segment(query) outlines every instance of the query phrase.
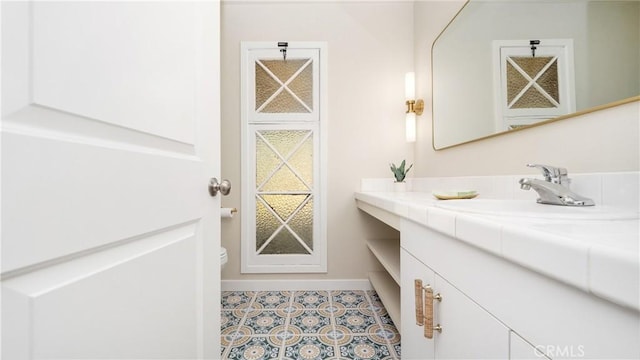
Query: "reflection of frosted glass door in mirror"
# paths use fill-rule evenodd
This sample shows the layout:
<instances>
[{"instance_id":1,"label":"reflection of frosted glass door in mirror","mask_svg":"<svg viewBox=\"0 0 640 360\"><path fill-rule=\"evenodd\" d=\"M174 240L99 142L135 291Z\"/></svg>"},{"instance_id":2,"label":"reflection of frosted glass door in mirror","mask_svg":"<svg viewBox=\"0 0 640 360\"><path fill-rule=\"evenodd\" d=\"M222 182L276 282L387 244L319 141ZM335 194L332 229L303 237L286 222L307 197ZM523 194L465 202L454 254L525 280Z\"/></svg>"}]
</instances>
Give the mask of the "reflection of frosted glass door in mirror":
<instances>
[{"instance_id":1,"label":"reflection of frosted glass door in mirror","mask_svg":"<svg viewBox=\"0 0 640 360\"><path fill-rule=\"evenodd\" d=\"M575 112L569 114L562 112L561 118L597 107L622 101L630 101L632 97L640 95L640 20L640 1L609 0L605 1L583 0L550 1L542 0L512 1L500 0L490 1L470 0L436 39L432 49L433 148L441 149L506 132L494 98L496 82L494 78L494 53L492 45L493 40L524 40L527 48L530 39L572 39L574 51L573 65L575 89ZM563 93L559 90L560 104L563 105ZM558 73L559 85L562 86L562 75ZM558 62L558 69L562 72L562 63ZM430 20L417 18L417 22Z\"/></svg>"},{"instance_id":2,"label":"reflection of frosted glass door in mirror","mask_svg":"<svg viewBox=\"0 0 640 360\"><path fill-rule=\"evenodd\" d=\"M573 52L573 41L569 39L556 39L552 40L542 39L535 45L530 45L531 40L511 40L503 41L497 40L493 42L494 60L494 98L496 102L496 131L509 130L575 112L575 94Z\"/></svg>"}]
</instances>

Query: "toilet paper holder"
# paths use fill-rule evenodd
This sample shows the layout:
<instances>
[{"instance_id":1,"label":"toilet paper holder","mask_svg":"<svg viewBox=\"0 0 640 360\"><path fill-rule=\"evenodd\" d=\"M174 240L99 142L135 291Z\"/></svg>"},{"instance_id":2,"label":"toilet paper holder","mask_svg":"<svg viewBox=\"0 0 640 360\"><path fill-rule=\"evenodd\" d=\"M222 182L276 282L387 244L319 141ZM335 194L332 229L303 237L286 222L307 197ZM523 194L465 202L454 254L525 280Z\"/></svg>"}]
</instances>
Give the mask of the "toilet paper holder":
<instances>
[{"instance_id":1,"label":"toilet paper holder","mask_svg":"<svg viewBox=\"0 0 640 360\"><path fill-rule=\"evenodd\" d=\"M231 218L238 212L237 208L233 207L235 208L221 208L221 217L224 218Z\"/></svg>"}]
</instances>

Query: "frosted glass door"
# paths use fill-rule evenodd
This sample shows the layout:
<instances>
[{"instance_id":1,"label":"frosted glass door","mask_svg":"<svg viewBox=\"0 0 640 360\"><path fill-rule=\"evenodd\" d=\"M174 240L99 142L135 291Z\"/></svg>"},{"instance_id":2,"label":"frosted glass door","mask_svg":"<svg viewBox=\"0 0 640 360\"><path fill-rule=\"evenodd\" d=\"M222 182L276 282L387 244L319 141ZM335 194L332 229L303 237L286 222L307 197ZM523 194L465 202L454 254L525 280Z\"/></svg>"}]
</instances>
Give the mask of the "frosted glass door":
<instances>
[{"instance_id":1,"label":"frosted glass door","mask_svg":"<svg viewBox=\"0 0 640 360\"><path fill-rule=\"evenodd\" d=\"M318 44L294 45L288 47L286 60L274 43L267 44L243 43L243 115L244 139L243 160L245 171L242 253L242 272L326 272L326 248L324 236L323 217L321 153L320 149L322 133L320 86L321 48Z\"/></svg>"}]
</instances>

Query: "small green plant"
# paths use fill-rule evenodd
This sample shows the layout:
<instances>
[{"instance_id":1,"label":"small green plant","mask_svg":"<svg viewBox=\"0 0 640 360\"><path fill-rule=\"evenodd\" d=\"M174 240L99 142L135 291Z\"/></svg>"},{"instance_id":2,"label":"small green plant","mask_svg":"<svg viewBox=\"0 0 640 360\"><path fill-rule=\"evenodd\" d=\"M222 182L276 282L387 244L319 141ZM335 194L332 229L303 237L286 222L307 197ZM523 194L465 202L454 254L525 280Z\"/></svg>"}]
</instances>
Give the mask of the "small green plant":
<instances>
[{"instance_id":1,"label":"small green plant","mask_svg":"<svg viewBox=\"0 0 640 360\"><path fill-rule=\"evenodd\" d=\"M413 165L412 163L405 171L405 164L406 166L405 160L403 160L400 165L401 166L397 167L392 163L390 164L390 168L392 172L394 175L396 182L404 182L404 180L407 174L412 167Z\"/></svg>"}]
</instances>

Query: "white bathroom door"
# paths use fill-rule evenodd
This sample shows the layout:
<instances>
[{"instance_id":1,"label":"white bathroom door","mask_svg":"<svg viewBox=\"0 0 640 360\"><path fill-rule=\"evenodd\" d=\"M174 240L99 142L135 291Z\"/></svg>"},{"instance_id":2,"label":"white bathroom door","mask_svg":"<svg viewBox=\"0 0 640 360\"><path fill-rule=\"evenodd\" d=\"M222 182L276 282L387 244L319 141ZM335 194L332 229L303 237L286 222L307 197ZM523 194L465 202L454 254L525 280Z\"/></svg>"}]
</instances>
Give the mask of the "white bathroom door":
<instances>
[{"instance_id":1,"label":"white bathroom door","mask_svg":"<svg viewBox=\"0 0 640 360\"><path fill-rule=\"evenodd\" d=\"M1 2L2 35L2 191L1 195L2 235L2 359L194 359L219 357L219 296L220 196L210 197L207 187L209 179L219 174L219 2L53 2Z\"/></svg>"}]
</instances>

